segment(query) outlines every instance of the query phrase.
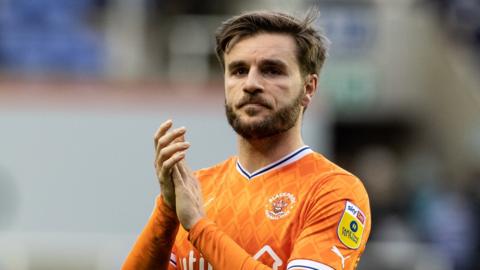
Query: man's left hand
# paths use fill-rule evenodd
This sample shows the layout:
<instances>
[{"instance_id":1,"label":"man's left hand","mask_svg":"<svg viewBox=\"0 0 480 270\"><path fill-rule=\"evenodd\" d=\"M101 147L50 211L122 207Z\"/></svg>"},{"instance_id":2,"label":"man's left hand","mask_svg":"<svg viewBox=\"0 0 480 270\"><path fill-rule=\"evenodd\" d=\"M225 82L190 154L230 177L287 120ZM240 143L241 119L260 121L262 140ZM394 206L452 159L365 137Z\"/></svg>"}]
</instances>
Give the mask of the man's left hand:
<instances>
[{"instance_id":1,"label":"man's left hand","mask_svg":"<svg viewBox=\"0 0 480 270\"><path fill-rule=\"evenodd\" d=\"M183 160L175 165L172 176L175 187L176 209L177 217L184 228L188 231L203 217L205 216L202 195L199 183L197 178L195 178L188 168Z\"/></svg>"}]
</instances>

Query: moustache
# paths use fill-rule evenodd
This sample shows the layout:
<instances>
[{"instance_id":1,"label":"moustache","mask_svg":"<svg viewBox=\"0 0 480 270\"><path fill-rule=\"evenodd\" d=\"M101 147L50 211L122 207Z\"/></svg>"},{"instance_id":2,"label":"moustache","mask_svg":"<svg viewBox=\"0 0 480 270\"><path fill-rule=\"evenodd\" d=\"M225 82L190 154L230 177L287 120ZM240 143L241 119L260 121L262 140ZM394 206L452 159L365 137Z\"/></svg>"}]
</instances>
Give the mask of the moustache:
<instances>
[{"instance_id":1,"label":"moustache","mask_svg":"<svg viewBox=\"0 0 480 270\"><path fill-rule=\"evenodd\" d=\"M244 96L238 103L236 107L238 109L244 106L249 104L253 104L260 105L269 109L272 109L272 107L269 102L262 97L254 95L256 96L246 95L248 96Z\"/></svg>"}]
</instances>

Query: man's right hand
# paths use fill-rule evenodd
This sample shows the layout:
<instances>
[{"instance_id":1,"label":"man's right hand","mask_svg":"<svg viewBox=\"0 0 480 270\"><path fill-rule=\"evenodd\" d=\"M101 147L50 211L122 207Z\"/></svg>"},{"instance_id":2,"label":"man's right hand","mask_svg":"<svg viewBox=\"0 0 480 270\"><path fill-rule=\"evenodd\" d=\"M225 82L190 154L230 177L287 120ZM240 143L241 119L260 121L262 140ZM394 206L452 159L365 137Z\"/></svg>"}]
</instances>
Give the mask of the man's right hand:
<instances>
[{"instance_id":1,"label":"man's right hand","mask_svg":"<svg viewBox=\"0 0 480 270\"><path fill-rule=\"evenodd\" d=\"M157 177L159 181L162 196L165 204L173 210L175 210L175 191L172 176L172 170L175 164L177 163L185 157L185 151L189 148L190 144L184 141L184 136L186 129L182 127L169 132L169 130L173 124L172 120L168 120L161 124L154 137L154 142L156 154L155 161L155 166Z\"/></svg>"}]
</instances>

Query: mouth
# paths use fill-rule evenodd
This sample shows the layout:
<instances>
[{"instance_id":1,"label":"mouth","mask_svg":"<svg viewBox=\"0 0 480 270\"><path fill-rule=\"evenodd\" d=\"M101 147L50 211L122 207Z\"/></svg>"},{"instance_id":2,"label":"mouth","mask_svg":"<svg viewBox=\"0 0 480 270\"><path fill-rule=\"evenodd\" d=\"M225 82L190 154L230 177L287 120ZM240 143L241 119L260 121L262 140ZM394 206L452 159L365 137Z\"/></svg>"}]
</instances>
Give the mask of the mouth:
<instances>
[{"instance_id":1,"label":"mouth","mask_svg":"<svg viewBox=\"0 0 480 270\"><path fill-rule=\"evenodd\" d=\"M248 107L260 107L269 108L266 104L260 103L247 103L240 105L239 108Z\"/></svg>"},{"instance_id":2,"label":"mouth","mask_svg":"<svg viewBox=\"0 0 480 270\"><path fill-rule=\"evenodd\" d=\"M247 101L242 102L237 106L237 110L238 109L248 106L257 107L263 107L269 109L271 109L271 106L265 102L258 100L249 100Z\"/></svg>"}]
</instances>

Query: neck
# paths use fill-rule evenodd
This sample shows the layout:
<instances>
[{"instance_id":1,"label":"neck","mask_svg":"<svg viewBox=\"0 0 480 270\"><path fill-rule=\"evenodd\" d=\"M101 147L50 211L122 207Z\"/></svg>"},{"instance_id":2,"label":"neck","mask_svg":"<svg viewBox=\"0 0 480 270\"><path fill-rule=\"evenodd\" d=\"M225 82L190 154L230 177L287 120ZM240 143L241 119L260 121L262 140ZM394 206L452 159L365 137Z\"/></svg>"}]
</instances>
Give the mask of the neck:
<instances>
[{"instance_id":1,"label":"neck","mask_svg":"<svg viewBox=\"0 0 480 270\"><path fill-rule=\"evenodd\" d=\"M238 135L238 144L239 158L240 162L245 169L250 172L253 172L280 159L304 145L300 131L300 126L298 123L289 130L271 137L259 139L246 139Z\"/></svg>"}]
</instances>

